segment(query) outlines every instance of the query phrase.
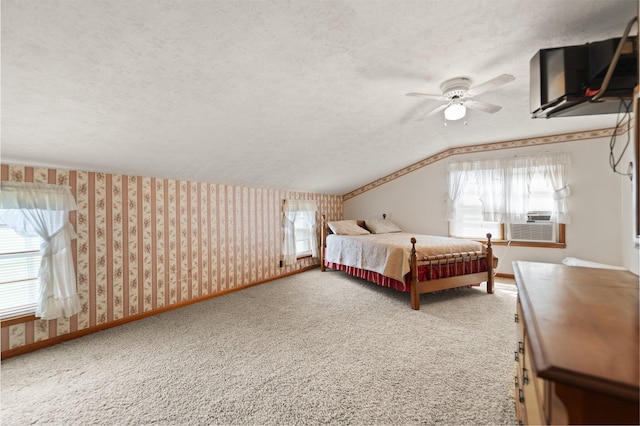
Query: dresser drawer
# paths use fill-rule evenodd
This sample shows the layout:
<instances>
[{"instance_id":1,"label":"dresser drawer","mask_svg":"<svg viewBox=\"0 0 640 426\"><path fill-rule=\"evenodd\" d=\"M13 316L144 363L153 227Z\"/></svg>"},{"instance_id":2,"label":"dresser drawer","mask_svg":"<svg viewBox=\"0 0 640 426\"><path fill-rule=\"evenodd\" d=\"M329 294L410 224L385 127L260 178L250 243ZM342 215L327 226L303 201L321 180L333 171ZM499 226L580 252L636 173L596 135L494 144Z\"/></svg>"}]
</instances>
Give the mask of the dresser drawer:
<instances>
[{"instance_id":1,"label":"dresser drawer","mask_svg":"<svg viewBox=\"0 0 640 426\"><path fill-rule=\"evenodd\" d=\"M544 412L548 412L545 402L547 399L546 394L545 381L536 376L531 364L531 357L529 348L530 343L528 338L525 333L524 344L524 350L522 366L520 373L520 378L524 396L524 404L526 408L526 424L548 424L547 417Z\"/></svg>"}]
</instances>

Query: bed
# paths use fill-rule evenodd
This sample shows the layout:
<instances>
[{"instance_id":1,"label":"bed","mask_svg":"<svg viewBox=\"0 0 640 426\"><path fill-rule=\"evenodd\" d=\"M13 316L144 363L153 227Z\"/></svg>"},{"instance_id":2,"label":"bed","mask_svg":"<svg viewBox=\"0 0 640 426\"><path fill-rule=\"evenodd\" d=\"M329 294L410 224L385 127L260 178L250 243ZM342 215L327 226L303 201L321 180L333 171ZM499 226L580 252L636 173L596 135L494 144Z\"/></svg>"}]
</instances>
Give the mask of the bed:
<instances>
[{"instance_id":1,"label":"bed","mask_svg":"<svg viewBox=\"0 0 640 426\"><path fill-rule=\"evenodd\" d=\"M491 244L491 234L487 234L487 243L454 238L412 234L404 232L384 215L382 220L350 220L327 222L323 214L321 232L321 270L332 269L339 270L382 286L390 287L400 291L411 293L411 309L420 310L420 294L487 282L487 293L492 294L494 282L494 269L497 265L497 259L493 256Z\"/></svg>"}]
</instances>

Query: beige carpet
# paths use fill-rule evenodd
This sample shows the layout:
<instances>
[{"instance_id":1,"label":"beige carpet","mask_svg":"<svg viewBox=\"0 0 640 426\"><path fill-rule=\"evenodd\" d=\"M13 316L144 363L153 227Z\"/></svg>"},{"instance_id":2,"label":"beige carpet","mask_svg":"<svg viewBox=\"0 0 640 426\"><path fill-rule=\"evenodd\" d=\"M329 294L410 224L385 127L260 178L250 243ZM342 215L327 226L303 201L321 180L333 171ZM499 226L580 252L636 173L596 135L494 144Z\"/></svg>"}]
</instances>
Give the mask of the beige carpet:
<instances>
[{"instance_id":1,"label":"beige carpet","mask_svg":"<svg viewBox=\"0 0 640 426\"><path fill-rule=\"evenodd\" d=\"M423 295L420 312L409 309L409 294L383 288L340 273L313 270L139 321L1 362L1 422L3 426L35 424L72 425L210 425L216 424L261 425L347 424L360 425L451 425L516 424L511 387L513 369L515 286L498 284L495 295L486 294L484 286Z\"/></svg>"}]
</instances>

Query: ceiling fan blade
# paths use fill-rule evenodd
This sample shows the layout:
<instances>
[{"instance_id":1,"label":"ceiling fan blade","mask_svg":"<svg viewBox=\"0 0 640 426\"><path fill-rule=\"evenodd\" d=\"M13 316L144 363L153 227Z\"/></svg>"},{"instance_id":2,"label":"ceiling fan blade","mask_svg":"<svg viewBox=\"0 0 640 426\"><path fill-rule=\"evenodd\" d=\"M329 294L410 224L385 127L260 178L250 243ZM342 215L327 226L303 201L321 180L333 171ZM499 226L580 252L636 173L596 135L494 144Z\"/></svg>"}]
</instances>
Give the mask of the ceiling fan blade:
<instances>
[{"instance_id":1,"label":"ceiling fan blade","mask_svg":"<svg viewBox=\"0 0 640 426\"><path fill-rule=\"evenodd\" d=\"M405 96L418 97L424 97L432 99L442 100L444 99L442 95L429 94L414 92L409 92L411 93L406 93Z\"/></svg>"},{"instance_id":2,"label":"ceiling fan blade","mask_svg":"<svg viewBox=\"0 0 640 426\"><path fill-rule=\"evenodd\" d=\"M419 118L418 119L419 121L425 119L425 118L436 114L441 111L445 109L449 106L449 103L447 103L437 107L426 114Z\"/></svg>"},{"instance_id":3,"label":"ceiling fan blade","mask_svg":"<svg viewBox=\"0 0 640 426\"><path fill-rule=\"evenodd\" d=\"M515 80L515 76L508 74L503 74L479 85L471 88L468 90L465 96L470 97L483 93L499 86L510 82Z\"/></svg>"},{"instance_id":4,"label":"ceiling fan blade","mask_svg":"<svg viewBox=\"0 0 640 426\"><path fill-rule=\"evenodd\" d=\"M498 112L503 108L500 106L475 100L464 100L463 105L470 109L477 110L488 113L492 114Z\"/></svg>"}]
</instances>

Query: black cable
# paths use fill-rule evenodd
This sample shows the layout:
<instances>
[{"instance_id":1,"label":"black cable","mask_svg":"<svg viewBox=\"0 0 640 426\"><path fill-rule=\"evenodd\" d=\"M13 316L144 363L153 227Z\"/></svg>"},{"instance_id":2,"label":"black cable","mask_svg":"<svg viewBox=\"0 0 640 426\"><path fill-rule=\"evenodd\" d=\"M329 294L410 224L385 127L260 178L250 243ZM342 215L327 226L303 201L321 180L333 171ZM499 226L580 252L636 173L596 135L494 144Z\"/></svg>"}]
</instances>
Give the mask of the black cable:
<instances>
[{"instance_id":1,"label":"black cable","mask_svg":"<svg viewBox=\"0 0 640 426\"><path fill-rule=\"evenodd\" d=\"M595 102L599 100L603 96L607 89L610 81L612 77L618 61L620 57L622 50L631 28L634 23L638 20L638 16L636 16L628 23L622 36L619 42L611 62L608 68L602 84L597 94L590 99L591 102ZM640 27L638 33L640 36Z\"/></svg>"},{"instance_id":2,"label":"black cable","mask_svg":"<svg viewBox=\"0 0 640 426\"><path fill-rule=\"evenodd\" d=\"M614 173L624 176L630 176L630 173L623 173L618 171L617 168L630 144L631 138L631 108L632 100L627 104L621 96L618 111L619 116L624 105L625 112L617 122L610 140L610 146L609 163ZM627 119L627 139L625 145L617 159L615 157L614 150L617 140L617 134L619 129L626 117Z\"/></svg>"}]
</instances>

